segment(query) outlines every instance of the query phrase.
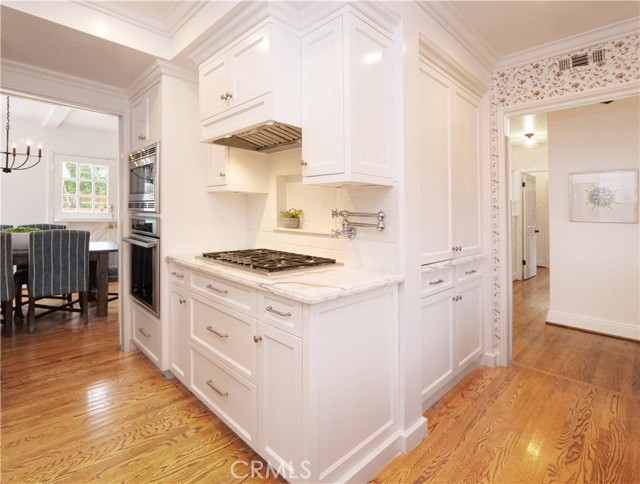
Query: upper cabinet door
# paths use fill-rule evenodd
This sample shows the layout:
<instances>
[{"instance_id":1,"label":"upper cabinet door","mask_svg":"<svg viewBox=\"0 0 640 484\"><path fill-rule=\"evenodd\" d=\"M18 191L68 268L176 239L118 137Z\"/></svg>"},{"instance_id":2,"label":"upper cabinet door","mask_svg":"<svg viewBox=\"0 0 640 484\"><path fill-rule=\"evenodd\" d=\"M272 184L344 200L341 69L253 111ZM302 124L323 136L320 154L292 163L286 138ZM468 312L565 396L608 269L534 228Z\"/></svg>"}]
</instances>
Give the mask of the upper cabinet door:
<instances>
[{"instance_id":1,"label":"upper cabinet door","mask_svg":"<svg viewBox=\"0 0 640 484\"><path fill-rule=\"evenodd\" d=\"M159 82L133 100L131 104L131 129L130 146L132 151L142 148L154 142L160 141L162 128L161 115L160 83Z\"/></svg>"},{"instance_id":2,"label":"upper cabinet door","mask_svg":"<svg viewBox=\"0 0 640 484\"><path fill-rule=\"evenodd\" d=\"M393 178L393 139L394 121L393 104L394 92L392 82L393 70L392 41L370 25L354 15L350 14L344 18L348 21L347 34L348 38L347 65L348 76L345 118L350 125L348 131L350 135L347 154L352 172L366 175Z\"/></svg>"},{"instance_id":3,"label":"upper cabinet door","mask_svg":"<svg viewBox=\"0 0 640 484\"><path fill-rule=\"evenodd\" d=\"M344 136L344 79L343 68L344 62L342 45L343 41L343 20L339 16L303 37L301 46L302 90L303 164L303 175L308 176L343 173L345 169Z\"/></svg>"},{"instance_id":4,"label":"upper cabinet door","mask_svg":"<svg viewBox=\"0 0 640 484\"><path fill-rule=\"evenodd\" d=\"M454 229L455 245L459 248L456 252L456 258L481 252L481 211L479 129L480 123L479 103L478 99L461 89L457 89L453 97L453 113L455 128L452 132L453 175L455 180L453 193L454 219Z\"/></svg>"},{"instance_id":5,"label":"upper cabinet door","mask_svg":"<svg viewBox=\"0 0 640 484\"><path fill-rule=\"evenodd\" d=\"M228 105L226 93L229 89L229 70L226 53L208 62L200 68L199 91L200 113L201 119L205 118L226 109Z\"/></svg>"},{"instance_id":6,"label":"upper cabinet door","mask_svg":"<svg viewBox=\"0 0 640 484\"><path fill-rule=\"evenodd\" d=\"M451 96L452 86L446 78L426 64L420 63L420 106L421 126L420 131L421 215L420 223L421 231L421 263L425 264L453 258L454 237L453 233L452 176L451 137L452 115Z\"/></svg>"},{"instance_id":7,"label":"upper cabinet door","mask_svg":"<svg viewBox=\"0 0 640 484\"><path fill-rule=\"evenodd\" d=\"M270 37L272 24L268 24L250 35L230 49L228 53L229 79L229 90L224 92L228 99L229 108L238 105L267 93L271 90L270 66Z\"/></svg>"}]
</instances>

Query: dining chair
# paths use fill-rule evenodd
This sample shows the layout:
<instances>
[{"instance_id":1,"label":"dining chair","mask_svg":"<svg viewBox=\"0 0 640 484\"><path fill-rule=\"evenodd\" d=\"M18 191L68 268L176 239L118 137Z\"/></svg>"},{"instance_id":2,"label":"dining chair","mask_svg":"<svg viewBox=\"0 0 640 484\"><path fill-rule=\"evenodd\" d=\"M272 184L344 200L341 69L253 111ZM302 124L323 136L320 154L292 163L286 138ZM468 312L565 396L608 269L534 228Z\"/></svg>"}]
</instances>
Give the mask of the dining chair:
<instances>
[{"instance_id":1,"label":"dining chair","mask_svg":"<svg viewBox=\"0 0 640 484\"><path fill-rule=\"evenodd\" d=\"M14 294L16 289L14 285L13 278L12 247L12 238L11 233L5 232L0 232L0 297L2 314L4 319L4 336L11 336L13 327L12 306Z\"/></svg>"},{"instance_id":2,"label":"dining chair","mask_svg":"<svg viewBox=\"0 0 640 484\"><path fill-rule=\"evenodd\" d=\"M29 252L28 281L27 286L29 298L28 321L28 331L32 334L35 330L35 307L48 309L41 316L59 310L81 313L83 325L88 325L89 258L89 250L90 232L78 230L45 230L38 232L32 232L29 236ZM65 302L59 305L36 304L36 301L53 296L64 296L78 292L78 299ZM73 307L76 302L80 302L80 309Z\"/></svg>"},{"instance_id":3,"label":"dining chair","mask_svg":"<svg viewBox=\"0 0 640 484\"><path fill-rule=\"evenodd\" d=\"M22 300L22 287L27 284L28 276L28 267L24 265L17 265L17 271L14 277L18 285L18 289L15 296L16 318L21 321L23 319L22 306L24 304ZM67 226L63 224L58 224L41 223L37 224L22 224L17 226L20 228L36 228L42 231L45 230L62 230L67 228ZM70 301L70 297L65 298Z\"/></svg>"},{"instance_id":4,"label":"dining chair","mask_svg":"<svg viewBox=\"0 0 640 484\"><path fill-rule=\"evenodd\" d=\"M0 230L4 230L6 229L13 228L13 225L10 225L0 224Z\"/></svg>"}]
</instances>

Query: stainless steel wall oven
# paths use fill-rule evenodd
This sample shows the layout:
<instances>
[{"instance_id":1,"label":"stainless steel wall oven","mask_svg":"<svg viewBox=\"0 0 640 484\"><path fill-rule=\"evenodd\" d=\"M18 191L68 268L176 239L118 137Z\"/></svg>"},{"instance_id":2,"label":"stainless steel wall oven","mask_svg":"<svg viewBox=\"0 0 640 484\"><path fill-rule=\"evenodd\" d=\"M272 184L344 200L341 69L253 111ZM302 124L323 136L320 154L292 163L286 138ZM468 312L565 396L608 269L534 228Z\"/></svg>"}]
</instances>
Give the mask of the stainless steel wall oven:
<instances>
[{"instance_id":1,"label":"stainless steel wall oven","mask_svg":"<svg viewBox=\"0 0 640 484\"><path fill-rule=\"evenodd\" d=\"M157 316L159 316L160 305L159 296L160 292L159 279L160 259L159 219L154 217L138 216L131 216L130 221L130 236L123 238L123 241L129 243L131 248L129 274L130 278L130 293L133 299L144 306Z\"/></svg>"},{"instance_id":2,"label":"stainless steel wall oven","mask_svg":"<svg viewBox=\"0 0 640 484\"><path fill-rule=\"evenodd\" d=\"M129 158L129 192L128 207L130 211L159 213L159 143L155 143L135 152L130 153Z\"/></svg>"}]
</instances>

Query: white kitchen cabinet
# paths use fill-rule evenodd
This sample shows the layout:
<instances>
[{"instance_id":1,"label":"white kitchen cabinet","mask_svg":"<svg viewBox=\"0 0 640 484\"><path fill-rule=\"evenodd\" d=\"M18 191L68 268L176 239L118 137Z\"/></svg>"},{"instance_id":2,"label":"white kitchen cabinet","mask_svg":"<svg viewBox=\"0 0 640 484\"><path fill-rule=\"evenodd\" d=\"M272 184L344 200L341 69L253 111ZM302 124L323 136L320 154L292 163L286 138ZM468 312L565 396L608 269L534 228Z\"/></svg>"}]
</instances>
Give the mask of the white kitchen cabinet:
<instances>
[{"instance_id":1,"label":"white kitchen cabinet","mask_svg":"<svg viewBox=\"0 0 640 484\"><path fill-rule=\"evenodd\" d=\"M131 306L132 314L132 318L133 330L132 339L135 345L157 366L161 366L160 358L162 353L162 332L160 328L160 322L143 308L135 303Z\"/></svg>"},{"instance_id":2,"label":"white kitchen cabinet","mask_svg":"<svg viewBox=\"0 0 640 484\"><path fill-rule=\"evenodd\" d=\"M157 83L131 101L131 130L130 143L131 151L134 151L161 140L161 108L160 91L161 87L160 83Z\"/></svg>"},{"instance_id":3,"label":"white kitchen cabinet","mask_svg":"<svg viewBox=\"0 0 640 484\"><path fill-rule=\"evenodd\" d=\"M308 304L247 284L231 281L220 275L185 267L173 262L170 267L176 278L170 285L176 301L176 321L185 317L182 306L187 306L190 331L185 346L182 334L172 333L190 356L190 390L286 479L291 482L340 482L354 479L360 469L397 438L397 362L398 354L397 285L393 284L315 304ZM188 299L184 305L180 303L180 296Z\"/></svg>"},{"instance_id":4,"label":"white kitchen cabinet","mask_svg":"<svg viewBox=\"0 0 640 484\"><path fill-rule=\"evenodd\" d=\"M426 264L480 253L482 249L481 243L480 138L480 101L476 96L439 70L422 60L420 64L421 160L421 221L422 263Z\"/></svg>"},{"instance_id":5,"label":"white kitchen cabinet","mask_svg":"<svg viewBox=\"0 0 640 484\"><path fill-rule=\"evenodd\" d=\"M303 346L302 339L263 322L259 322L256 347L258 355L258 452L275 468L286 469L286 476L300 475L302 470L303 450Z\"/></svg>"},{"instance_id":6,"label":"white kitchen cabinet","mask_svg":"<svg viewBox=\"0 0 640 484\"><path fill-rule=\"evenodd\" d=\"M266 21L218 53L201 63L199 67L199 87L201 134L201 141L207 141L270 120L300 126L299 38L295 34L276 24Z\"/></svg>"},{"instance_id":7,"label":"white kitchen cabinet","mask_svg":"<svg viewBox=\"0 0 640 484\"><path fill-rule=\"evenodd\" d=\"M268 193L268 167L269 155L262 153L230 148L213 144L207 144L206 188L210 192L259 193Z\"/></svg>"},{"instance_id":8,"label":"white kitchen cabinet","mask_svg":"<svg viewBox=\"0 0 640 484\"><path fill-rule=\"evenodd\" d=\"M335 17L304 35L302 39L302 121L303 137L302 150L303 184L349 185L353 184L394 185L394 133L393 40L349 9L344 9Z\"/></svg>"},{"instance_id":9,"label":"white kitchen cabinet","mask_svg":"<svg viewBox=\"0 0 640 484\"><path fill-rule=\"evenodd\" d=\"M170 329L171 333L170 360L170 370L185 386L190 387L190 357L188 344L191 306L191 302L187 292L180 284L172 283L169 290L170 304Z\"/></svg>"},{"instance_id":10,"label":"white kitchen cabinet","mask_svg":"<svg viewBox=\"0 0 640 484\"><path fill-rule=\"evenodd\" d=\"M437 398L458 375L478 362L482 349L482 260L471 260L452 267L448 266L436 270L423 273L422 282L423 291L421 320L422 326L422 398L424 411L432 405Z\"/></svg>"}]
</instances>

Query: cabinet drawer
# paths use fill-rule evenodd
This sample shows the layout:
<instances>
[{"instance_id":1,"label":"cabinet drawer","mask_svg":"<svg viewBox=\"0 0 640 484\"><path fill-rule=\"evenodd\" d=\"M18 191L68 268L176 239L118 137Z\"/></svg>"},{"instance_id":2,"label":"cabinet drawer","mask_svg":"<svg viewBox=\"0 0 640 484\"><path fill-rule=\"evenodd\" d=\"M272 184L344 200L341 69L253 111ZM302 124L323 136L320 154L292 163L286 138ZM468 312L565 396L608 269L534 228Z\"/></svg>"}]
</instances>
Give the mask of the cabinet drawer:
<instances>
[{"instance_id":1,"label":"cabinet drawer","mask_svg":"<svg viewBox=\"0 0 640 484\"><path fill-rule=\"evenodd\" d=\"M302 323L303 319L302 312L302 303L285 298L266 293L260 292L258 299L258 318L259 320L296 336L302 337Z\"/></svg>"},{"instance_id":2,"label":"cabinet drawer","mask_svg":"<svg viewBox=\"0 0 640 484\"><path fill-rule=\"evenodd\" d=\"M156 365L160 365L161 339L161 332L157 322L143 309L134 304L133 307L133 333L132 337L135 343Z\"/></svg>"},{"instance_id":3,"label":"cabinet drawer","mask_svg":"<svg viewBox=\"0 0 640 484\"><path fill-rule=\"evenodd\" d=\"M256 360L257 356L256 345L253 338L257 333L256 323L254 319L222 307L197 296L192 296L191 315L191 338L235 371L252 382L256 383Z\"/></svg>"},{"instance_id":4,"label":"cabinet drawer","mask_svg":"<svg viewBox=\"0 0 640 484\"><path fill-rule=\"evenodd\" d=\"M168 268L170 282L176 284L181 285L185 285L185 283L188 279L189 273L186 269L178 265L173 263L169 263L169 270Z\"/></svg>"},{"instance_id":5,"label":"cabinet drawer","mask_svg":"<svg viewBox=\"0 0 640 484\"><path fill-rule=\"evenodd\" d=\"M229 308L233 309L249 316L256 317L257 290L249 287L233 283L223 279L196 272L191 273L191 290L202 295Z\"/></svg>"},{"instance_id":6,"label":"cabinet drawer","mask_svg":"<svg viewBox=\"0 0 640 484\"><path fill-rule=\"evenodd\" d=\"M482 275L482 261L475 261L473 262L456 266L455 271L455 276L456 284L458 284L474 280L480 278Z\"/></svg>"},{"instance_id":7,"label":"cabinet drawer","mask_svg":"<svg viewBox=\"0 0 640 484\"><path fill-rule=\"evenodd\" d=\"M257 423L257 391L256 386L230 371L207 357L198 350L191 347L192 389L195 394L235 432L243 438L254 450L257 445L256 437Z\"/></svg>"},{"instance_id":8,"label":"cabinet drawer","mask_svg":"<svg viewBox=\"0 0 640 484\"><path fill-rule=\"evenodd\" d=\"M434 271L423 272L422 276L421 293L422 297L437 293L453 286L454 280L454 267L448 267L446 268Z\"/></svg>"}]
</instances>

